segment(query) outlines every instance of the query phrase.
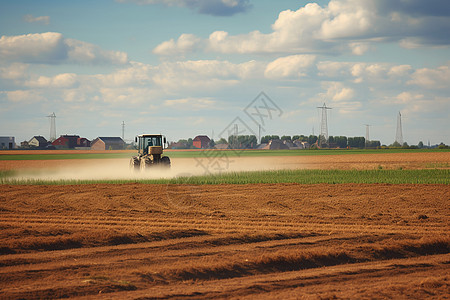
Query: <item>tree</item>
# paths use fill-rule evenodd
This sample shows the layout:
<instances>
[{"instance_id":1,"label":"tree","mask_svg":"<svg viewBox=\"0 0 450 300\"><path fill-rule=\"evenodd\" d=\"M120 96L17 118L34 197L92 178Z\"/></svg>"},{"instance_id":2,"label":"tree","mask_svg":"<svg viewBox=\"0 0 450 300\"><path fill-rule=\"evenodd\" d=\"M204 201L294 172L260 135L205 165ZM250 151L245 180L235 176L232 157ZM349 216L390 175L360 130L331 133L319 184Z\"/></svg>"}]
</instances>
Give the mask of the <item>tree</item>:
<instances>
[{"instance_id":1,"label":"tree","mask_svg":"<svg viewBox=\"0 0 450 300\"><path fill-rule=\"evenodd\" d=\"M214 148L215 144L216 146L214 139L211 139L209 143L209 148Z\"/></svg>"},{"instance_id":2,"label":"tree","mask_svg":"<svg viewBox=\"0 0 450 300\"><path fill-rule=\"evenodd\" d=\"M192 138L188 138L187 143L188 148L193 148L193 139Z\"/></svg>"},{"instance_id":3,"label":"tree","mask_svg":"<svg viewBox=\"0 0 450 300\"><path fill-rule=\"evenodd\" d=\"M345 136L336 136L335 138L334 136L334 141L340 149L341 148L347 148L347 137Z\"/></svg>"},{"instance_id":4,"label":"tree","mask_svg":"<svg viewBox=\"0 0 450 300\"><path fill-rule=\"evenodd\" d=\"M278 135L268 135L261 138L261 143L269 143L270 140L276 140L280 139Z\"/></svg>"},{"instance_id":5,"label":"tree","mask_svg":"<svg viewBox=\"0 0 450 300\"><path fill-rule=\"evenodd\" d=\"M229 143L230 147L234 149L238 149L255 148L257 145L257 139L255 135L243 135L235 136L233 135L229 137Z\"/></svg>"},{"instance_id":6,"label":"tree","mask_svg":"<svg viewBox=\"0 0 450 300\"><path fill-rule=\"evenodd\" d=\"M369 148L376 148L381 147L381 143L380 141L370 140L372 141L368 141L366 147Z\"/></svg>"},{"instance_id":7,"label":"tree","mask_svg":"<svg viewBox=\"0 0 450 300\"><path fill-rule=\"evenodd\" d=\"M310 135L308 138L308 140L307 140L310 145L312 145L316 143L318 139L318 137L314 135Z\"/></svg>"},{"instance_id":8,"label":"tree","mask_svg":"<svg viewBox=\"0 0 450 300\"><path fill-rule=\"evenodd\" d=\"M422 141L421 140L418 144L418 148L421 149L425 146L424 145Z\"/></svg>"},{"instance_id":9,"label":"tree","mask_svg":"<svg viewBox=\"0 0 450 300\"><path fill-rule=\"evenodd\" d=\"M295 135L292 137L292 141L294 141L298 140L307 142L308 141L308 137L303 135Z\"/></svg>"},{"instance_id":10,"label":"tree","mask_svg":"<svg viewBox=\"0 0 450 300\"><path fill-rule=\"evenodd\" d=\"M401 146L401 144L399 142L395 141L394 143L389 146L389 147L400 148Z\"/></svg>"},{"instance_id":11,"label":"tree","mask_svg":"<svg viewBox=\"0 0 450 300\"><path fill-rule=\"evenodd\" d=\"M218 144L227 144L227 142L224 138L220 138L217 143Z\"/></svg>"},{"instance_id":12,"label":"tree","mask_svg":"<svg viewBox=\"0 0 450 300\"><path fill-rule=\"evenodd\" d=\"M281 137L281 140L284 141L291 141L291 136L287 136L285 135Z\"/></svg>"},{"instance_id":13,"label":"tree","mask_svg":"<svg viewBox=\"0 0 450 300\"><path fill-rule=\"evenodd\" d=\"M365 148L365 138L363 137L351 137L347 138L347 143L349 147L354 148Z\"/></svg>"},{"instance_id":14,"label":"tree","mask_svg":"<svg viewBox=\"0 0 450 300\"><path fill-rule=\"evenodd\" d=\"M438 147L438 149L449 149L450 148L447 144L446 146L443 142L441 142Z\"/></svg>"}]
</instances>

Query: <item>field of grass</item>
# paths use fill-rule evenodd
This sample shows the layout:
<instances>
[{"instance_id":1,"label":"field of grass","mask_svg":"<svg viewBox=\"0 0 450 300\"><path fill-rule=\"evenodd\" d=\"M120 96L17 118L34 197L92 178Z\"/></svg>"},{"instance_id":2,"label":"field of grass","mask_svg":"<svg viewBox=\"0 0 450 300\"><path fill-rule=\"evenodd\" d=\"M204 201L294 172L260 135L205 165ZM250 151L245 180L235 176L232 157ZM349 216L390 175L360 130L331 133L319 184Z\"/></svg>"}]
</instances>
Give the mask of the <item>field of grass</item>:
<instances>
[{"instance_id":1,"label":"field of grass","mask_svg":"<svg viewBox=\"0 0 450 300\"><path fill-rule=\"evenodd\" d=\"M320 150L191 150L187 151L179 150L166 150L165 154L170 157L177 158L215 157L220 157L224 156L233 157L245 157L268 156L301 156L324 155L343 155L366 154L397 153L417 153L450 152L450 149L361 149L322 149ZM107 159L128 158L137 154L132 151L115 152L109 153L105 152L99 153L59 153L58 150L51 150L44 154L34 154L33 151L27 151L27 153L13 154L3 154L0 150L0 160L55 160L78 159Z\"/></svg>"},{"instance_id":2,"label":"field of grass","mask_svg":"<svg viewBox=\"0 0 450 300\"><path fill-rule=\"evenodd\" d=\"M286 170L264 171L233 172L220 174L214 174L201 176L179 177L168 179L136 179L96 180L54 180L32 179L22 179L15 177L16 173L13 171L6 171L0 172L0 184L4 184L63 185L86 184L102 183L119 184L134 182L149 184L193 184L197 185L208 184L256 184L263 183L267 184L286 183L313 184L323 183L332 184L355 183L367 184L376 183L399 184L450 184L450 169L400 170L316 170Z\"/></svg>"}]
</instances>

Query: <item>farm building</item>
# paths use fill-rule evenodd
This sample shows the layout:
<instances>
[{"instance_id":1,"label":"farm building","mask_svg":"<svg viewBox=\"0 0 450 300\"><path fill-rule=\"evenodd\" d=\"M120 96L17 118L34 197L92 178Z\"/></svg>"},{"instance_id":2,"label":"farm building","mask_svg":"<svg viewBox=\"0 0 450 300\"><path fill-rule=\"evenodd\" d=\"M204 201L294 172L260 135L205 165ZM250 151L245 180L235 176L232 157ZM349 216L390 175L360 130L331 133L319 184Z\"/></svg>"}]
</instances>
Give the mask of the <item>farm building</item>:
<instances>
[{"instance_id":1,"label":"farm building","mask_svg":"<svg viewBox=\"0 0 450 300\"><path fill-rule=\"evenodd\" d=\"M200 136L196 136L193 140L193 146L196 148L202 149L203 148L209 148L210 142L210 138L205 135L198 135Z\"/></svg>"},{"instance_id":2,"label":"farm building","mask_svg":"<svg viewBox=\"0 0 450 300\"><path fill-rule=\"evenodd\" d=\"M84 138L78 138L77 141L77 147L90 147L91 143L88 139Z\"/></svg>"},{"instance_id":3,"label":"farm building","mask_svg":"<svg viewBox=\"0 0 450 300\"><path fill-rule=\"evenodd\" d=\"M76 135L61 135L60 137L52 142L52 145L56 147L55 148L59 149L66 148L72 149L76 147L77 145L77 139L80 137Z\"/></svg>"},{"instance_id":4,"label":"farm building","mask_svg":"<svg viewBox=\"0 0 450 300\"><path fill-rule=\"evenodd\" d=\"M264 147L264 149L273 150L289 149L289 147L283 143L284 142L278 139L279 140L270 140L268 144Z\"/></svg>"},{"instance_id":5,"label":"farm building","mask_svg":"<svg viewBox=\"0 0 450 300\"><path fill-rule=\"evenodd\" d=\"M56 147L58 149L66 148L73 149L79 147L90 147L90 141L85 138L81 138L77 135L61 135L59 138L52 142L52 145Z\"/></svg>"},{"instance_id":6,"label":"farm building","mask_svg":"<svg viewBox=\"0 0 450 300\"><path fill-rule=\"evenodd\" d=\"M298 148L299 149L308 149L310 148L310 144L308 142L304 141L303 141L298 140L294 141L294 143Z\"/></svg>"},{"instance_id":7,"label":"farm building","mask_svg":"<svg viewBox=\"0 0 450 300\"><path fill-rule=\"evenodd\" d=\"M121 150L125 149L125 142L119 137L98 137L91 142L91 150Z\"/></svg>"},{"instance_id":8,"label":"farm building","mask_svg":"<svg viewBox=\"0 0 450 300\"><path fill-rule=\"evenodd\" d=\"M30 147L42 148L46 147L48 145L48 141L42 136L35 136L27 142Z\"/></svg>"},{"instance_id":9,"label":"farm building","mask_svg":"<svg viewBox=\"0 0 450 300\"><path fill-rule=\"evenodd\" d=\"M0 137L0 150L8 150L13 149L16 147L15 142L15 138L10 136L6 137L2 136L4 137Z\"/></svg>"}]
</instances>

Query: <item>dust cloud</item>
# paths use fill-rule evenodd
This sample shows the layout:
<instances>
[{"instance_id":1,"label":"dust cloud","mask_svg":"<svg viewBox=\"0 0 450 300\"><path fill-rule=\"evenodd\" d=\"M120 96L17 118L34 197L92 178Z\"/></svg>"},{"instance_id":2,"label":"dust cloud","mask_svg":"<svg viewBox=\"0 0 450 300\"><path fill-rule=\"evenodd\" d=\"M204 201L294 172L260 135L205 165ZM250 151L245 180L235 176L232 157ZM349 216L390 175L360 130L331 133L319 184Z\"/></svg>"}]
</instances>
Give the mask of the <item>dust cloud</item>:
<instances>
[{"instance_id":1,"label":"dust cloud","mask_svg":"<svg viewBox=\"0 0 450 300\"><path fill-rule=\"evenodd\" d=\"M168 179L178 177L184 177L235 172L267 170L286 169L292 169L292 165L285 164L283 159L277 159L273 157L230 157L225 157L178 158L171 158L171 169L157 168L151 168L145 171L136 171L130 168L128 159L107 159L65 160L57 162L47 161L48 165L38 169L27 169L20 171L10 179L19 180L43 180L48 181L71 180L131 180L154 179Z\"/></svg>"}]
</instances>

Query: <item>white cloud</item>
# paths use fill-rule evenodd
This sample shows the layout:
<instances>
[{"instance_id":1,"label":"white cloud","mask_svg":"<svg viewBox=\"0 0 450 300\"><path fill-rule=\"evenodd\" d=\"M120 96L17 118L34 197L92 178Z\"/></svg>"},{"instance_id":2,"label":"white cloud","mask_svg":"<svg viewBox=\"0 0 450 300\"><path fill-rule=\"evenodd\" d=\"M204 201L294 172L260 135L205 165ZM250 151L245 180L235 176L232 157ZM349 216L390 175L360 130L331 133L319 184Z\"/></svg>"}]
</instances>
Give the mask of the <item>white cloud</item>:
<instances>
[{"instance_id":1,"label":"white cloud","mask_svg":"<svg viewBox=\"0 0 450 300\"><path fill-rule=\"evenodd\" d=\"M438 68L434 69L426 68L418 69L411 75L412 79L407 83L413 85L417 85L424 88L431 89L449 89L450 77L450 71L449 64L438 67Z\"/></svg>"},{"instance_id":2,"label":"white cloud","mask_svg":"<svg viewBox=\"0 0 450 300\"><path fill-rule=\"evenodd\" d=\"M175 43L173 39L164 42L157 46L152 52L159 55L176 55L196 51L201 48L202 40L194 35L190 34L182 34Z\"/></svg>"},{"instance_id":3,"label":"white cloud","mask_svg":"<svg viewBox=\"0 0 450 300\"><path fill-rule=\"evenodd\" d=\"M101 100L106 103L118 106L127 106L134 104L138 104L140 105L146 103L158 102L161 100L154 96L155 92L151 88L143 87L127 87L109 88L100 88Z\"/></svg>"},{"instance_id":4,"label":"white cloud","mask_svg":"<svg viewBox=\"0 0 450 300\"><path fill-rule=\"evenodd\" d=\"M216 105L216 101L211 99L212 98L194 98L191 97L187 98L170 100L166 100L164 101L164 105L175 109L184 110L188 110L209 109L214 108Z\"/></svg>"},{"instance_id":5,"label":"white cloud","mask_svg":"<svg viewBox=\"0 0 450 300\"><path fill-rule=\"evenodd\" d=\"M35 23L33 22L44 23L42 24L48 25L50 22L50 17L48 16L42 16L34 17L33 15L29 14L28 14L24 16L24 21L28 22L29 23Z\"/></svg>"},{"instance_id":6,"label":"white cloud","mask_svg":"<svg viewBox=\"0 0 450 300\"><path fill-rule=\"evenodd\" d=\"M354 55L362 55L368 51L370 47L368 42L354 42L349 44L351 51Z\"/></svg>"},{"instance_id":7,"label":"white cloud","mask_svg":"<svg viewBox=\"0 0 450 300\"><path fill-rule=\"evenodd\" d=\"M327 89L326 95L326 99L330 99L334 102L338 102L352 99L354 97L355 93L353 89L351 88L345 87L342 83L338 82L331 82L327 83L324 83L324 87L328 88Z\"/></svg>"},{"instance_id":8,"label":"white cloud","mask_svg":"<svg viewBox=\"0 0 450 300\"><path fill-rule=\"evenodd\" d=\"M94 75L93 77L99 80L99 85L107 87L118 87L131 86L148 85L152 84L152 74L156 72L156 67L146 64L135 62L130 62L130 66L126 68L120 69L112 73L108 74L102 74Z\"/></svg>"},{"instance_id":9,"label":"white cloud","mask_svg":"<svg viewBox=\"0 0 450 300\"><path fill-rule=\"evenodd\" d=\"M16 90L12 91L5 91L1 93L7 94L6 95L7 99L12 102L28 103L44 101L44 97L39 92L31 90Z\"/></svg>"},{"instance_id":10,"label":"white cloud","mask_svg":"<svg viewBox=\"0 0 450 300\"><path fill-rule=\"evenodd\" d=\"M102 50L101 48L95 45L72 39L65 39L61 33L51 32L45 32L47 33L30 34L14 36L2 36L0 39L0 60L30 63L58 64L63 63L100 64L114 64L118 65L128 63L127 54L123 52Z\"/></svg>"},{"instance_id":11,"label":"white cloud","mask_svg":"<svg viewBox=\"0 0 450 300\"><path fill-rule=\"evenodd\" d=\"M262 76L264 70L263 65L255 61L251 61L239 64L234 64L228 61L208 60L200 60L196 61L170 62L165 62L156 67L152 79L155 84L161 87L166 91L171 93L182 90L197 90L200 88L203 90L211 90L236 85L244 79L250 77Z\"/></svg>"},{"instance_id":12,"label":"white cloud","mask_svg":"<svg viewBox=\"0 0 450 300\"><path fill-rule=\"evenodd\" d=\"M287 10L281 12L272 27L272 32L267 34L257 31L233 36L224 31L216 31L210 34L209 38L200 40L193 35L189 35L189 41L197 41L196 45L203 44L201 48L180 43L185 38L182 34L176 43L173 39L162 43L155 48L154 52L163 55L169 55L192 52L200 50L223 53L306 53L317 52L330 53L351 52L356 55L361 55L370 49L371 42L383 40L390 41L398 41L401 45L414 44L414 47L428 45L450 45L450 38L448 34L450 30L449 12L446 17L432 15L426 15L419 9L415 7L413 1L403 1L401 6L386 0L332 0L324 8L315 3L309 3L295 11ZM445 7L445 1L433 0L435 6Z\"/></svg>"},{"instance_id":13,"label":"white cloud","mask_svg":"<svg viewBox=\"0 0 450 300\"><path fill-rule=\"evenodd\" d=\"M219 16L228 16L233 15L237 13L242 13L248 11L251 7L248 0L118 0L116 1L124 3L127 2L133 2L141 5L158 4L162 4L168 6L174 6L187 7L191 9L196 10L198 13Z\"/></svg>"},{"instance_id":14,"label":"white cloud","mask_svg":"<svg viewBox=\"0 0 450 300\"><path fill-rule=\"evenodd\" d=\"M78 83L78 79L76 74L72 73L63 73L52 77L44 76L40 76L34 80L30 80L24 83L25 86L36 88L71 88L75 87Z\"/></svg>"},{"instance_id":15,"label":"white cloud","mask_svg":"<svg viewBox=\"0 0 450 300\"><path fill-rule=\"evenodd\" d=\"M28 76L28 67L30 67L26 64L20 63L11 63L13 64L2 66L0 66L0 78L6 79L9 80L17 80L25 78Z\"/></svg>"},{"instance_id":16,"label":"white cloud","mask_svg":"<svg viewBox=\"0 0 450 300\"><path fill-rule=\"evenodd\" d=\"M424 95L420 94L414 94L410 92L403 92L399 94L394 98L398 101L395 101L395 103L404 104L408 104L415 101L420 100L424 98Z\"/></svg>"},{"instance_id":17,"label":"white cloud","mask_svg":"<svg viewBox=\"0 0 450 300\"><path fill-rule=\"evenodd\" d=\"M282 57L275 60L269 63L266 68L264 73L266 78L275 79L298 79L301 77L305 77L310 69L314 64L316 56L312 55L291 55L293 56Z\"/></svg>"}]
</instances>

